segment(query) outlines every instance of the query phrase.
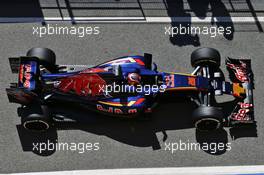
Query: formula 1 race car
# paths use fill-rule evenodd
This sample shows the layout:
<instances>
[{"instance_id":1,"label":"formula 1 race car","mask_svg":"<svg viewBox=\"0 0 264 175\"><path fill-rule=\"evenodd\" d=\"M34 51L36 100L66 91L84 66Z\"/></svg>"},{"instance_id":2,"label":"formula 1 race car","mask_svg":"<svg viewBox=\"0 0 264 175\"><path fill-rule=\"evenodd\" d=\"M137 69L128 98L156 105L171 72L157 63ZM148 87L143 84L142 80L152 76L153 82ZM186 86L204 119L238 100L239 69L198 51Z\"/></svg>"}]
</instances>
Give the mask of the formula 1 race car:
<instances>
[{"instance_id":1,"label":"formula 1 race car","mask_svg":"<svg viewBox=\"0 0 264 175\"><path fill-rule=\"evenodd\" d=\"M45 48L32 48L27 52L27 56L13 58L9 58L12 72L18 74L18 82L10 85L6 90L10 102L18 103L22 105L22 109L21 122L24 128L31 130L44 131L51 127L53 123L59 120L66 121L67 119L63 117L58 117L49 109L55 104L77 104L88 109L112 116L117 116L129 118L148 117L157 103L159 98L165 94L176 94L187 97L197 104L197 108L193 112L192 118L194 126L201 131L211 131L224 127L222 126L246 125L254 122L253 97L253 74L251 68L251 61L247 59L238 59L226 58L226 66L229 73L231 82L225 81L225 77L220 68L220 53L216 50L212 48L200 48L194 51L191 55L191 64L194 68L193 72L189 74L181 73L159 72L155 63L152 63L152 54L144 54L144 56L127 56L114 59L96 66L84 66L56 65L56 56L52 50ZM216 97L225 94L233 96L237 100L237 104L232 113L228 117L224 117L222 109L216 106Z\"/></svg>"}]
</instances>

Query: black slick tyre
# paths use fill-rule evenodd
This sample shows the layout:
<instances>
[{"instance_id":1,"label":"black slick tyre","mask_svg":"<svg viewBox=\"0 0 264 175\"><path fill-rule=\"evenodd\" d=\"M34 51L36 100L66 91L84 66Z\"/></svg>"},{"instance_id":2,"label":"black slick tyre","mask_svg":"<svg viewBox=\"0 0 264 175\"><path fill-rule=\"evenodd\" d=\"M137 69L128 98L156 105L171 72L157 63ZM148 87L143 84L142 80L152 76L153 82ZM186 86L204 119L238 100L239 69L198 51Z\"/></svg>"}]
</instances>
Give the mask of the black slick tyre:
<instances>
[{"instance_id":1,"label":"black slick tyre","mask_svg":"<svg viewBox=\"0 0 264 175\"><path fill-rule=\"evenodd\" d=\"M40 65L44 66L46 69L52 72L54 72L55 67L56 63L56 56L54 52L50 49L46 48L33 48L29 50L26 55L30 57L37 57L39 59Z\"/></svg>"},{"instance_id":2,"label":"black slick tyre","mask_svg":"<svg viewBox=\"0 0 264 175\"><path fill-rule=\"evenodd\" d=\"M41 132L46 131L51 127L50 122L51 124L50 112L48 107L43 105L36 105L30 104L32 105L26 106L23 110L23 112L21 118L21 123L24 128L31 131L36 132Z\"/></svg>"},{"instance_id":3,"label":"black slick tyre","mask_svg":"<svg viewBox=\"0 0 264 175\"><path fill-rule=\"evenodd\" d=\"M195 110L193 111L192 118L195 128L201 131L211 131L219 129L223 127L223 113L220 108L209 106L200 106Z\"/></svg>"},{"instance_id":4,"label":"black slick tyre","mask_svg":"<svg viewBox=\"0 0 264 175\"><path fill-rule=\"evenodd\" d=\"M191 57L191 64L193 67L202 66L212 66L219 67L221 64L221 58L220 54L216 49L212 48L199 48L192 52Z\"/></svg>"}]
</instances>

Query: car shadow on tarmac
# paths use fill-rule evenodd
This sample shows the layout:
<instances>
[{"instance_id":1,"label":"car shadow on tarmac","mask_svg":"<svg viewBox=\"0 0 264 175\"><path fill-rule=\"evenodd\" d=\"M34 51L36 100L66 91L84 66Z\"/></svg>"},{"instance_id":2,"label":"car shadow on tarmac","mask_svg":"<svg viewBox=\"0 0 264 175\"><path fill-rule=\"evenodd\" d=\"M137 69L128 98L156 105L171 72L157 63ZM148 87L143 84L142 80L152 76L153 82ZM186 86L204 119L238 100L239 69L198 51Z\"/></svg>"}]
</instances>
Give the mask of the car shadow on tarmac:
<instances>
[{"instance_id":1,"label":"car shadow on tarmac","mask_svg":"<svg viewBox=\"0 0 264 175\"><path fill-rule=\"evenodd\" d=\"M220 27L225 29L230 27L230 32L224 32L223 35L227 40L233 40L234 32L235 32L233 23L230 14L222 0L204 0L200 1L194 0L187 0L188 5L190 9L186 9L186 3L182 0L164 0L167 11L168 16L172 19L171 27L176 35L170 35L170 42L174 45L181 46L192 45L196 47L201 45L199 36L200 32L196 33L191 33L197 30L192 28L192 13L196 17L202 20L207 17L211 17L211 26L215 25L219 28ZM185 20L182 21L174 19L176 17L180 17ZM225 19L224 21L222 20L223 16ZM210 21L208 24L210 25Z\"/></svg>"},{"instance_id":2,"label":"car shadow on tarmac","mask_svg":"<svg viewBox=\"0 0 264 175\"><path fill-rule=\"evenodd\" d=\"M36 132L31 132L25 129L24 129L22 125L16 125L21 144L23 151L27 152L30 151L31 151L36 154L42 156L48 156L53 154L57 150L53 149L46 149L42 151L39 150L39 147L41 143L47 143L48 140L51 143L57 143L58 139L56 128L49 129L47 132L40 133Z\"/></svg>"},{"instance_id":3,"label":"car shadow on tarmac","mask_svg":"<svg viewBox=\"0 0 264 175\"><path fill-rule=\"evenodd\" d=\"M18 0L1 0L0 3L0 18L6 18L7 23L8 22L12 22L10 19L10 18L14 18L15 19L13 22L19 22L23 20L23 18L30 18L29 22L33 22L42 21L39 19L44 19L43 13L39 2L38 0L22 0L24 1Z\"/></svg>"},{"instance_id":4,"label":"car shadow on tarmac","mask_svg":"<svg viewBox=\"0 0 264 175\"><path fill-rule=\"evenodd\" d=\"M45 143L49 142L56 143L58 142L57 134L57 130L80 130L98 135L103 135L122 143L133 146L140 147L152 147L153 150L159 150L168 137L165 131L172 130L178 130L192 128L194 127L191 118L192 113L196 106L195 102L188 101L181 103L173 102L173 100L167 100L161 103L153 112L154 112L150 120L129 119L123 119L103 116L96 113L81 109L68 110L66 109L61 109L62 115L69 118L73 118L78 122L60 122L55 124L54 128L45 133L34 133L27 131L20 125L16 126L18 131L23 151L31 151L36 154L43 156L48 156L53 154L57 150L46 150L40 153L38 149L34 149L34 143ZM226 144L228 141L228 133L223 129L208 133L196 131L196 139L197 143L222 143ZM229 115L231 113L236 102L235 101L232 101L219 104L225 111L225 115ZM247 129L246 132L237 132L238 136L233 136L233 138L245 137L256 137L256 130L252 130L250 135ZM224 154L226 151L226 147L225 149L217 150L213 153L209 151L205 151L206 153L216 155ZM162 141L155 134L159 132L163 133ZM233 128L230 128L230 135L231 133Z\"/></svg>"}]
</instances>

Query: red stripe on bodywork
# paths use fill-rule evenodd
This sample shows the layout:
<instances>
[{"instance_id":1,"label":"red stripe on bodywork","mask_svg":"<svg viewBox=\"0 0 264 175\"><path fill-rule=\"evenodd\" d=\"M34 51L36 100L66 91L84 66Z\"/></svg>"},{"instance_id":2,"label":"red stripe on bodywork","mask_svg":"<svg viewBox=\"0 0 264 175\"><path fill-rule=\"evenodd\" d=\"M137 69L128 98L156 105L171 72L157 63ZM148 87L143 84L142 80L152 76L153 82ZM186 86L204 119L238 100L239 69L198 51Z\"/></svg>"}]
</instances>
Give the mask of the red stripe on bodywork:
<instances>
[{"instance_id":1,"label":"red stripe on bodywork","mask_svg":"<svg viewBox=\"0 0 264 175\"><path fill-rule=\"evenodd\" d=\"M135 105L141 104L145 99L146 98L139 98L135 103Z\"/></svg>"},{"instance_id":2,"label":"red stripe on bodywork","mask_svg":"<svg viewBox=\"0 0 264 175\"><path fill-rule=\"evenodd\" d=\"M144 66L145 64L142 60L138 59L135 59L136 62L140 65Z\"/></svg>"}]
</instances>

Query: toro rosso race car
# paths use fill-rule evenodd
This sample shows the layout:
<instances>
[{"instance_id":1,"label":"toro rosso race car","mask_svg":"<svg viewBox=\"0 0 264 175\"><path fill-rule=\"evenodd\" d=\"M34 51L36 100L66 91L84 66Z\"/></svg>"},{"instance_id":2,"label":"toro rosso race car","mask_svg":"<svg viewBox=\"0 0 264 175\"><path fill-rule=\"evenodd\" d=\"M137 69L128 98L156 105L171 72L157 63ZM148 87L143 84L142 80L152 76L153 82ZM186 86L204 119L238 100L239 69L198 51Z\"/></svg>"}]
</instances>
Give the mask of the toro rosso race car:
<instances>
[{"instance_id":1,"label":"toro rosso race car","mask_svg":"<svg viewBox=\"0 0 264 175\"><path fill-rule=\"evenodd\" d=\"M254 122L253 97L253 76L250 60L244 59L237 59L227 58L225 63L230 76L230 82L227 82L223 73L220 68L220 55L218 51L212 48L200 48L194 51L191 55L191 64L194 68L193 72L189 74L184 73L164 72L159 72L155 63L152 63L152 54L144 54L144 56L127 56L114 59L96 66L84 66L56 65L56 56L52 50L45 48L33 48L28 51L26 56L13 58L9 58L12 72L18 74L18 81L10 85L6 90L10 102L21 104L22 106L21 122L24 128L31 130L44 131L53 126L52 124L59 120L63 121L68 119L62 117L58 118L50 109L54 104L76 104L97 112L112 116L117 116L129 118L143 118L149 116L156 105L159 98L165 94L170 94L188 97L188 98L196 103L197 107L193 112L192 118L194 126L201 131L209 131L218 129L224 126L234 126L247 125ZM231 95L237 100L237 104L232 113L227 117L224 116L221 108L217 107L216 97L224 94Z\"/></svg>"}]
</instances>

